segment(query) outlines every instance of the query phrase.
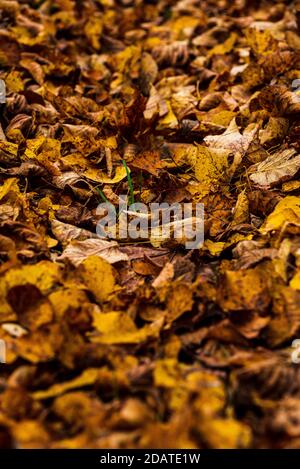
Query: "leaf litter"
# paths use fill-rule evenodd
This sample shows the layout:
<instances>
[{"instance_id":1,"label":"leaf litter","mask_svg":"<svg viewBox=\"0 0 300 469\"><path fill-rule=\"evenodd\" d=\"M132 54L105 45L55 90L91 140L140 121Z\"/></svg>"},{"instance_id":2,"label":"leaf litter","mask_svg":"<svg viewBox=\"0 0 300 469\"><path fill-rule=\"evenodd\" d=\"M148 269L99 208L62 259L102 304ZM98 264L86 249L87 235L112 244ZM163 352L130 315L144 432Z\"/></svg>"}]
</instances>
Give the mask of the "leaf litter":
<instances>
[{"instance_id":1,"label":"leaf litter","mask_svg":"<svg viewBox=\"0 0 300 469\"><path fill-rule=\"evenodd\" d=\"M189 0L173 1L36 0L19 2L0 0L0 122L0 339L6 343L6 364L1 364L0 419L0 447L51 448L300 448L300 367L292 361L293 342L300 334L300 147L299 143L300 83L299 2L257 2ZM117 207L123 193L133 202L204 203L205 215L205 242L199 249L185 250L183 241L166 240L162 244L154 238L102 240L97 236L98 204L105 201Z\"/></svg>"}]
</instances>

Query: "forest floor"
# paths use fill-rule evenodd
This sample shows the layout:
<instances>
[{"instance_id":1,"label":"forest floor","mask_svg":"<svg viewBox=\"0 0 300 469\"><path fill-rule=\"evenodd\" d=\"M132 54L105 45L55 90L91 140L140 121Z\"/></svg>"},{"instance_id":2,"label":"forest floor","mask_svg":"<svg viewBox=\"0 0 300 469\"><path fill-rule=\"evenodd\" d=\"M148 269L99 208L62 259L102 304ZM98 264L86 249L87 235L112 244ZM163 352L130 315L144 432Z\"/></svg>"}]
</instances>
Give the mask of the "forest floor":
<instances>
[{"instance_id":1,"label":"forest floor","mask_svg":"<svg viewBox=\"0 0 300 469\"><path fill-rule=\"evenodd\" d=\"M0 0L0 83L2 88L0 126L0 346L4 363L0 363L0 447L41 448L300 448L300 347L296 341L300 336L300 6L296 2L228 0L50 0L15 1ZM185 236L131 236L100 239L96 229L106 212L98 204L106 202L117 208L124 193L130 202L176 204L204 205L204 242L188 250ZM130 222L139 218L134 209L129 215ZM119 211L115 220L118 228L123 213Z\"/></svg>"}]
</instances>

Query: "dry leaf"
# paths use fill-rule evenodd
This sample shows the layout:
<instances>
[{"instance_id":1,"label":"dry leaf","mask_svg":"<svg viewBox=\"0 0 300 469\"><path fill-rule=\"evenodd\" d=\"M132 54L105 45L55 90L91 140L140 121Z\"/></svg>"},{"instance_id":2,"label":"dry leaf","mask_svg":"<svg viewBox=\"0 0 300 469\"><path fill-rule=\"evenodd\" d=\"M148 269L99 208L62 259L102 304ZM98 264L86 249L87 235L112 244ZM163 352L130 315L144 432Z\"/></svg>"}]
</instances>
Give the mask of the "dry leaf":
<instances>
[{"instance_id":1,"label":"dry leaf","mask_svg":"<svg viewBox=\"0 0 300 469\"><path fill-rule=\"evenodd\" d=\"M107 261L111 264L121 261L127 261L128 259L127 255L123 253L119 250L119 244L115 241L108 241L96 238L94 239L86 239L82 241L77 241L75 237L75 240L70 242L62 253L63 254L56 259L63 260L67 259L76 266L80 265L84 260L90 256L97 256ZM79 238L82 236L82 230L80 230ZM78 228L76 232L78 236ZM71 231L74 233L74 230Z\"/></svg>"},{"instance_id":2,"label":"dry leaf","mask_svg":"<svg viewBox=\"0 0 300 469\"><path fill-rule=\"evenodd\" d=\"M253 172L250 176L250 180L260 187L267 189L282 182L292 178L297 173L300 168L300 155L297 155L295 150L287 150L279 151L275 153L262 162L248 169Z\"/></svg>"}]
</instances>

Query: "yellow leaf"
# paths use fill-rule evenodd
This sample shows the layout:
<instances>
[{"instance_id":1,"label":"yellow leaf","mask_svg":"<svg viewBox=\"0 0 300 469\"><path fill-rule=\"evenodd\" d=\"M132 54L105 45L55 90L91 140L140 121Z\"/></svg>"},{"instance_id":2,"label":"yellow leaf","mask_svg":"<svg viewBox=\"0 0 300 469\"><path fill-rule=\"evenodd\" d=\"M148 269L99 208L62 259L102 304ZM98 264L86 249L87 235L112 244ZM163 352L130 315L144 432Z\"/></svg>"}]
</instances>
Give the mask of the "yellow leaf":
<instances>
[{"instance_id":1,"label":"yellow leaf","mask_svg":"<svg viewBox=\"0 0 300 469\"><path fill-rule=\"evenodd\" d=\"M26 142L27 147L27 151L26 155L31 158L34 158L42 161L46 156L46 159L55 162L60 159L60 154L61 142L53 138L49 138L42 136L34 139L28 139Z\"/></svg>"},{"instance_id":2,"label":"yellow leaf","mask_svg":"<svg viewBox=\"0 0 300 469\"><path fill-rule=\"evenodd\" d=\"M156 361L154 372L154 381L156 386L160 386L166 388L172 388L177 386L182 378L182 374L186 366L178 362L177 359L171 358L160 360Z\"/></svg>"},{"instance_id":3,"label":"yellow leaf","mask_svg":"<svg viewBox=\"0 0 300 469\"><path fill-rule=\"evenodd\" d=\"M282 185L282 188L283 192L292 192L299 189L300 187L300 181L294 180L286 182L285 181Z\"/></svg>"},{"instance_id":4,"label":"yellow leaf","mask_svg":"<svg viewBox=\"0 0 300 469\"><path fill-rule=\"evenodd\" d=\"M212 183L217 182L223 177L225 172L229 165L228 158L230 151L221 149L214 148L208 148L204 146L199 145L197 148L197 155L193 150L191 154L192 157L190 161L192 165L194 164L195 175L200 184L199 187L201 195L203 196L209 193ZM187 154L189 160L189 153L188 155Z\"/></svg>"},{"instance_id":5,"label":"yellow leaf","mask_svg":"<svg viewBox=\"0 0 300 469\"><path fill-rule=\"evenodd\" d=\"M88 20L84 27L84 32L87 37L90 41L91 44L94 49L100 49L100 40L102 32L103 26L103 18L101 14L99 13L94 12L94 13Z\"/></svg>"},{"instance_id":6,"label":"yellow leaf","mask_svg":"<svg viewBox=\"0 0 300 469\"><path fill-rule=\"evenodd\" d=\"M158 129L167 128L176 128L178 125L178 121L172 109L171 105L169 101L166 101L166 103L168 110L167 114L159 120Z\"/></svg>"},{"instance_id":7,"label":"yellow leaf","mask_svg":"<svg viewBox=\"0 0 300 469\"><path fill-rule=\"evenodd\" d=\"M270 286L268 281L269 277L264 265L252 269L236 271L227 270L219 292L219 304L224 311L253 310L265 310L268 305L270 300L268 290L269 286Z\"/></svg>"},{"instance_id":8,"label":"yellow leaf","mask_svg":"<svg viewBox=\"0 0 300 469\"><path fill-rule=\"evenodd\" d=\"M191 311L193 304L193 291L190 284L179 281L173 281L170 286L167 298L167 312L166 319L171 322L175 320L181 316L185 312Z\"/></svg>"},{"instance_id":9,"label":"yellow leaf","mask_svg":"<svg viewBox=\"0 0 300 469\"><path fill-rule=\"evenodd\" d=\"M288 286L278 284L274 286L272 292L273 300L272 315L271 319L266 329L265 334L268 346L276 347L284 343L288 340L292 340L292 337L296 334L299 329L300 323L300 310L299 306L300 302L300 291L299 291Z\"/></svg>"},{"instance_id":10,"label":"yellow leaf","mask_svg":"<svg viewBox=\"0 0 300 469\"><path fill-rule=\"evenodd\" d=\"M230 418L224 419L216 418L208 420L205 424L205 430L203 433L203 437L206 441L209 447L216 449L232 449L245 448L249 446L251 442L251 431L249 427L242 423Z\"/></svg>"},{"instance_id":11,"label":"yellow leaf","mask_svg":"<svg viewBox=\"0 0 300 469\"><path fill-rule=\"evenodd\" d=\"M275 142L284 138L288 131L289 125L289 120L285 118L279 117L270 117L266 128L260 131L259 134L260 143L264 145L268 143Z\"/></svg>"},{"instance_id":12,"label":"yellow leaf","mask_svg":"<svg viewBox=\"0 0 300 469\"><path fill-rule=\"evenodd\" d=\"M1 161L9 161L7 162L13 161L17 159L18 149L18 145L4 140L0 140L0 149Z\"/></svg>"},{"instance_id":13,"label":"yellow leaf","mask_svg":"<svg viewBox=\"0 0 300 469\"><path fill-rule=\"evenodd\" d=\"M198 25L200 21L199 18L194 17L192 16L182 15L173 22L171 26L172 30L173 31L174 31L176 35L176 39L183 39L187 37L190 37L193 32L193 31Z\"/></svg>"},{"instance_id":14,"label":"yellow leaf","mask_svg":"<svg viewBox=\"0 0 300 469\"><path fill-rule=\"evenodd\" d=\"M243 223L247 223L249 219L249 201L245 191L242 191L238 196L237 202L233 213L233 220L232 225L237 225Z\"/></svg>"},{"instance_id":15,"label":"yellow leaf","mask_svg":"<svg viewBox=\"0 0 300 469\"><path fill-rule=\"evenodd\" d=\"M57 318L62 318L68 311L72 311L79 310L84 304L88 302L88 299L85 292L77 287L76 283L71 289L69 284L68 288L59 289L50 294L48 298L52 306L54 311Z\"/></svg>"},{"instance_id":16,"label":"yellow leaf","mask_svg":"<svg viewBox=\"0 0 300 469\"><path fill-rule=\"evenodd\" d=\"M101 258L97 256L91 256L82 262L79 268L80 275L83 281L87 287L94 295L97 301L102 302L108 300L111 295L117 289L116 284L114 271L112 267L108 262Z\"/></svg>"},{"instance_id":17,"label":"yellow leaf","mask_svg":"<svg viewBox=\"0 0 300 469\"><path fill-rule=\"evenodd\" d=\"M95 368L91 368L83 371L81 375L69 381L55 384L47 390L43 391L37 391L32 393L32 397L37 400L41 400L55 397L62 394L66 392L74 389L92 385L96 382L99 376L100 369Z\"/></svg>"},{"instance_id":18,"label":"yellow leaf","mask_svg":"<svg viewBox=\"0 0 300 469\"><path fill-rule=\"evenodd\" d=\"M138 329L133 321L128 314L121 312L111 312L103 314L96 312L92 315L94 320L93 325L100 334L92 336L92 341L97 343L114 344L140 343L151 337L157 337L160 329L162 325L163 319L158 320L155 322L140 329Z\"/></svg>"},{"instance_id":19,"label":"yellow leaf","mask_svg":"<svg viewBox=\"0 0 300 469\"><path fill-rule=\"evenodd\" d=\"M15 178L10 178L9 180L8 178L0 188L0 201L11 191L16 192L14 193L19 194L18 180Z\"/></svg>"},{"instance_id":20,"label":"yellow leaf","mask_svg":"<svg viewBox=\"0 0 300 469\"><path fill-rule=\"evenodd\" d=\"M263 31L253 28L249 28L246 32L246 37L248 45L250 46L254 54L258 57L262 55L267 55L278 51L278 47L277 42L272 35L267 29Z\"/></svg>"},{"instance_id":21,"label":"yellow leaf","mask_svg":"<svg viewBox=\"0 0 300 469\"><path fill-rule=\"evenodd\" d=\"M120 182L122 180L127 177L126 169L122 166L118 166L115 173L114 177L110 178L105 172L97 169L90 168L83 172L83 175L89 179L90 179L96 182L108 184L112 184Z\"/></svg>"},{"instance_id":22,"label":"yellow leaf","mask_svg":"<svg viewBox=\"0 0 300 469\"><path fill-rule=\"evenodd\" d=\"M16 71L11 71L6 77L5 82L8 90L12 92L17 93L24 90L24 85L21 76L20 72Z\"/></svg>"},{"instance_id":23,"label":"yellow leaf","mask_svg":"<svg viewBox=\"0 0 300 469\"><path fill-rule=\"evenodd\" d=\"M207 122L207 121L212 123L218 126L225 127L227 128L231 121L235 118L236 114L236 113L232 111L224 110L217 112L213 112L206 116L205 117L204 121Z\"/></svg>"},{"instance_id":24,"label":"yellow leaf","mask_svg":"<svg viewBox=\"0 0 300 469\"><path fill-rule=\"evenodd\" d=\"M119 72L123 73L128 69L130 68L132 73L132 71L134 66L137 62L139 60L141 53L141 48L133 45L127 47L123 50L122 51L115 54L114 59L115 65L116 67Z\"/></svg>"},{"instance_id":25,"label":"yellow leaf","mask_svg":"<svg viewBox=\"0 0 300 469\"><path fill-rule=\"evenodd\" d=\"M279 202L276 206L274 210L267 218L263 225L261 226L260 231L264 234L274 230L280 230L284 224L292 223L299 224L300 222L300 197L294 196L287 196Z\"/></svg>"},{"instance_id":26,"label":"yellow leaf","mask_svg":"<svg viewBox=\"0 0 300 469\"><path fill-rule=\"evenodd\" d=\"M33 265L25 265L19 268L11 269L6 273L5 278L5 282L9 288L16 286L28 284L32 284L36 286L42 293L46 293L57 283L61 281L60 269L59 265L48 261L42 261L38 263Z\"/></svg>"},{"instance_id":27,"label":"yellow leaf","mask_svg":"<svg viewBox=\"0 0 300 469\"><path fill-rule=\"evenodd\" d=\"M117 140L115 136L110 136L105 139L103 143L105 147L107 147L111 149L117 149L118 143L117 145Z\"/></svg>"},{"instance_id":28,"label":"yellow leaf","mask_svg":"<svg viewBox=\"0 0 300 469\"><path fill-rule=\"evenodd\" d=\"M214 55L221 55L229 53L233 48L238 37L236 33L231 33L228 39L222 44L216 46L208 52L208 57L210 57Z\"/></svg>"},{"instance_id":29,"label":"yellow leaf","mask_svg":"<svg viewBox=\"0 0 300 469\"><path fill-rule=\"evenodd\" d=\"M34 448L45 448L47 444L49 444L50 439L49 435L44 427L40 421L34 420L25 419L16 423L12 428L12 433L15 441L16 441L19 448L27 449Z\"/></svg>"},{"instance_id":30,"label":"yellow leaf","mask_svg":"<svg viewBox=\"0 0 300 469\"><path fill-rule=\"evenodd\" d=\"M206 239L204 244L204 248L207 248L211 255L216 256L217 256L224 250L226 242L213 242L212 240L208 239Z\"/></svg>"},{"instance_id":31,"label":"yellow leaf","mask_svg":"<svg viewBox=\"0 0 300 469\"><path fill-rule=\"evenodd\" d=\"M18 356L33 363L48 362L49 360L53 360L58 350L62 345L64 338L61 334L61 332L56 324L54 324L50 328L49 325L46 331L41 330L35 331L20 338L15 340L14 347Z\"/></svg>"},{"instance_id":32,"label":"yellow leaf","mask_svg":"<svg viewBox=\"0 0 300 469\"><path fill-rule=\"evenodd\" d=\"M296 290L300 290L300 268L298 268L298 270L291 280L289 286L290 284L290 287Z\"/></svg>"}]
</instances>

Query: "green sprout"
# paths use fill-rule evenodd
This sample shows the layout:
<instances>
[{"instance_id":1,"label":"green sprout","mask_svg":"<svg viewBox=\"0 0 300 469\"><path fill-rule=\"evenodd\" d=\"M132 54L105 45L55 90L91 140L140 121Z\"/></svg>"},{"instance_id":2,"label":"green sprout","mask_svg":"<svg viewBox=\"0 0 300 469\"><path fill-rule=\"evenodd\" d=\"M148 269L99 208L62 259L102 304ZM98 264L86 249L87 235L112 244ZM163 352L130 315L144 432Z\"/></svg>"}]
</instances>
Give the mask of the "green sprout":
<instances>
[{"instance_id":1,"label":"green sprout","mask_svg":"<svg viewBox=\"0 0 300 469\"><path fill-rule=\"evenodd\" d=\"M133 182L131 176L130 171L127 165L125 160L122 159L122 163L125 168L127 176L128 184L130 193L129 200L129 206L135 203L134 193Z\"/></svg>"},{"instance_id":2,"label":"green sprout","mask_svg":"<svg viewBox=\"0 0 300 469\"><path fill-rule=\"evenodd\" d=\"M103 202L108 203L109 203L109 202L102 190L98 187L95 187L96 190L100 196Z\"/></svg>"}]
</instances>

